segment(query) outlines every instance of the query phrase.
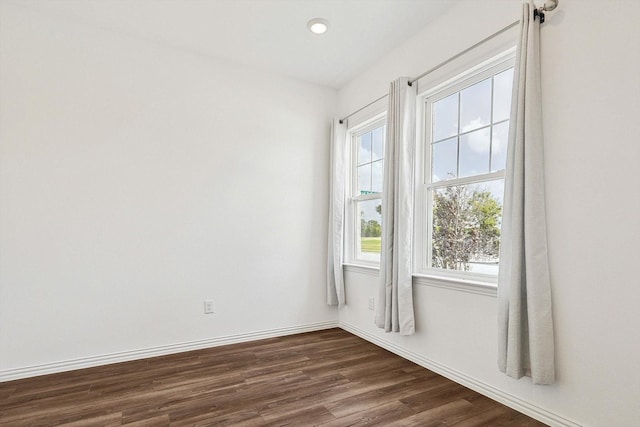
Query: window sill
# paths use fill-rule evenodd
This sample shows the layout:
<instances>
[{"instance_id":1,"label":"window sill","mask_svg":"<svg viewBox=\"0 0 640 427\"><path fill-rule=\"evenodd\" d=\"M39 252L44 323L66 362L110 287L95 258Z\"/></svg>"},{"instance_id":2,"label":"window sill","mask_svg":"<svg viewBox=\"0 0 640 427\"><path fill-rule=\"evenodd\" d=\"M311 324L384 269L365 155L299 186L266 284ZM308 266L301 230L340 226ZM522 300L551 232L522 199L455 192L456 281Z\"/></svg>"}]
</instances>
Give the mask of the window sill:
<instances>
[{"instance_id":1,"label":"window sill","mask_svg":"<svg viewBox=\"0 0 640 427\"><path fill-rule=\"evenodd\" d=\"M378 277L379 273L379 266L375 265L351 264L343 263L343 267L345 272L352 272L370 275L373 276Z\"/></svg>"},{"instance_id":2,"label":"window sill","mask_svg":"<svg viewBox=\"0 0 640 427\"><path fill-rule=\"evenodd\" d=\"M494 297L497 297L497 285L493 283L479 281L466 279L429 275L421 275L413 274L413 283L416 284L441 288Z\"/></svg>"},{"instance_id":3,"label":"window sill","mask_svg":"<svg viewBox=\"0 0 640 427\"><path fill-rule=\"evenodd\" d=\"M431 275L413 274L413 284L416 285L436 287L457 291L493 297L497 297L497 288L496 284L487 282L472 280ZM343 266L345 272L362 274L379 277L379 267L359 264L345 264Z\"/></svg>"}]
</instances>

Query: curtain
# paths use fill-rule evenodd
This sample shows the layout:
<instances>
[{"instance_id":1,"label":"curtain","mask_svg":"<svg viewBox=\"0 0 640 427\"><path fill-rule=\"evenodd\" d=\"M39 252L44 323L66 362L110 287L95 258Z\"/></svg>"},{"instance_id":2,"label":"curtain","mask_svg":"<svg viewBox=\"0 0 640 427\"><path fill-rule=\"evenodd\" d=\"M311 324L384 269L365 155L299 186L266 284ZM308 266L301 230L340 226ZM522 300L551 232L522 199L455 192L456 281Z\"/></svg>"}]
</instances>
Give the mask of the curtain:
<instances>
[{"instance_id":1,"label":"curtain","mask_svg":"<svg viewBox=\"0 0 640 427\"><path fill-rule=\"evenodd\" d=\"M550 279L548 262L546 230L541 105L539 33L540 23L534 16L535 7L532 2L523 4L523 13L520 26L520 37L517 48L507 158L498 283L498 328L499 350L498 364L501 371L514 378L530 375L535 384L552 384L555 379L554 356L554 337L552 315Z\"/></svg>"},{"instance_id":2,"label":"curtain","mask_svg":"<svg viewBox=\"0 0 640 427\"><path fill-rule=\"evenodd\" d=\"M375 324L387 332L398 332L403 335L412 335L415 331L412 288L412 243L414 162L416 89L416 85L408 86L408 78L404 77L391 83L389 91L387 125L384 160L384 173L382 207L382 242L379 283L378 300L375 316Z\"/></svg>"},{"instance_id":3,"label":"curtain","mask_svg":"<svg viewBox=\"0 0 640 427\"><path fill-rule=\"evenodd\" d=\"M346 170L346 157L348 146L346 142L346 125L341 123L339 119L334 119L332 126L330 153L330 188L328 238L327 271L327 304L342 307L345 303L344 278L342 264L343 256L344 236L343 232Z\"/></svg>"}]
</instances>

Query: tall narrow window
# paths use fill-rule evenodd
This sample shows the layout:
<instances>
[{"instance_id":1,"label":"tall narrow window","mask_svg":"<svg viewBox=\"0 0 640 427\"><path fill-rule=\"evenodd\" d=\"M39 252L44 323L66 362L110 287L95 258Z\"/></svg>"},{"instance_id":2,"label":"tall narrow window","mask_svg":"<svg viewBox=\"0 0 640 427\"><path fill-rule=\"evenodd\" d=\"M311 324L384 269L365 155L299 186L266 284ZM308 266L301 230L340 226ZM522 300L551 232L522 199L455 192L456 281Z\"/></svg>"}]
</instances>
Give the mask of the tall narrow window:
<instances>
[{"instance_id":1,"label":"tall narrow window","mask_svg":"<svg viewBox=\"0 0 640 427\"><path fill-rule=\"evenodd\" d=\"M427 270L457 275L497 276L499 262L499 248L504 186L504 178L513 74L513 68L509 61L488 69L470 78L461 79L425 98L425 151L426 157L423 186L425 235L422 253L423 264Z\"/></svg>"},{"instance_id":2,"label":"tall narrow window","mask_svg":"<svg viewBox=\"0 0 640 427\"><path fill-rule=\"evenodd\" d=\"M347 242L351 242L350 257L352 262L379 263L380 259L382 226L381 203L382 199L385 133L387 129L383 118L367 125L351 133L352 155L352 166L350 199L351 213L351 235Z\"/></svg>"}]
</instances>

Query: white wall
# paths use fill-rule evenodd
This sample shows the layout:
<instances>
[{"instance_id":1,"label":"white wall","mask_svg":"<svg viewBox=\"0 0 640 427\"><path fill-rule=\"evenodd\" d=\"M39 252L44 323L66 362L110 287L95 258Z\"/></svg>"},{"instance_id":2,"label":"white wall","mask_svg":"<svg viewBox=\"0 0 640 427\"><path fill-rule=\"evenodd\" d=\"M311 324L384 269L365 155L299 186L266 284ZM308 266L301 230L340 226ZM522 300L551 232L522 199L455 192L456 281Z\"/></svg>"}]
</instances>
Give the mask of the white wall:
<instances>
[{"instance_id":1,"label":"white wall","mask_svg":"<svg viewBox=\"0 0 640 427\"><path fill-rule=\"evenodd\" d=\"M338 314L324 303L329 123L336 106L338 92L224 63L179 50L23 9L14 2L0 3L0 374L31 366L231 336L336 323ZM216 300L216 314L203 315L203 301L208 297Z\"/></svg>"},{"instance_id":2,"label":"white wall","mask_svg":"<svg viewBox=\"0 0 640 427\"><path fill-rule=\"evenodd\" d=\"M336 108L334 92L31 12L0 1L0 373L37 365L173 344L334 321L336 314L324 304L324 248L327 190L327 125ZM634 269L640 232L639 162L640 158L640 57L639 1L562 0L542 30L549 233L557 346L558 383L552 386L532 386L526 378L515 382L496 369L495 298L422 285L415 288L418 333L412 337L386 335L375 328L366 300L375 294L376 277L352 271L347 274L348 307L339 312L342 325L437 367L558 424L565 418L587 426L628 426L640 419L640 309L640 284ZM338 112L345 115L386 92L389 81L401 75L414 76L517 19L520 0L466 1L460 3L340 91ZM203 299L216 298L217 314L202 315Z\"/></svg>"},{"instance_id":3,"label":"white wall","mask_svg":"<svg viewBox=\"0 0 640 427\"><path fill-rule=\"evenodd\" d=\"M543 98L549 237L557 352L557 385L533 386L527 378L516 381L497 372L495 297L474 294L417 284L414 291L418 333L410 338L385 334L373 326L373 312L367 309L367 297L375 295L376 277L352 270L346 274L347 305L339 314L342 326L441 370L528 412L549 423L558 425L613 426L637 425L640 414L640 310L640 283L636 270L640 232L640 192L638 188L640 156L640 35L640 2L633 0L562 0L557 11L548 14L542 30ZM339 91L340 112L343 116L387 92L388 82L401 75L415 76L519 18L520 1L464 1Z\"/></svg>"}]
</instances>

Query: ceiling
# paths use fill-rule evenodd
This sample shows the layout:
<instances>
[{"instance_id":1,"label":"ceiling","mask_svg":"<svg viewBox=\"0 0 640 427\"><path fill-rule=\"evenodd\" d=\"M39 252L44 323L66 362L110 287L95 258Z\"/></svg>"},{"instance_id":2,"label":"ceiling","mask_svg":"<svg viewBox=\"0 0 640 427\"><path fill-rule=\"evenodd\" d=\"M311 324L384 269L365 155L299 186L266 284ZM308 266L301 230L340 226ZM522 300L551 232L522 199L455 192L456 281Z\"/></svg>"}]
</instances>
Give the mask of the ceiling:
<instances>
[{"instance_id":1,"label":"ceiling","mask_svg":"<svg viewBox=\"0 0 640 427\"><path fill-rule=\"evenodd\" d=\"M32 0L20 0L21 5L38 9L42 12L95 25L111 30L163 43L221 59L284 75L323 86L339 88L372 65L375 61L401 42L410 37L459 0ZM306 27L307 22L316 16L329 20L329 31L323 35L313 35Z\"/></svg>"}]
</instances>

